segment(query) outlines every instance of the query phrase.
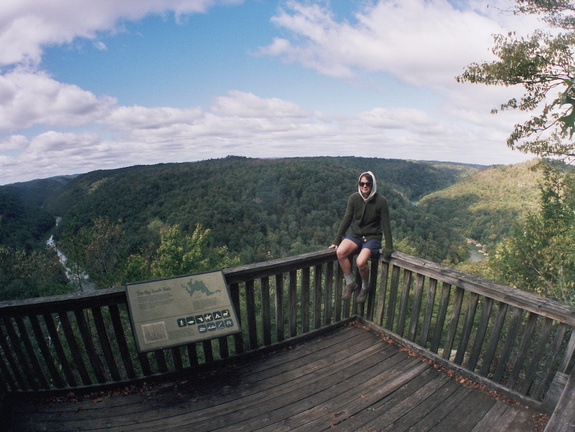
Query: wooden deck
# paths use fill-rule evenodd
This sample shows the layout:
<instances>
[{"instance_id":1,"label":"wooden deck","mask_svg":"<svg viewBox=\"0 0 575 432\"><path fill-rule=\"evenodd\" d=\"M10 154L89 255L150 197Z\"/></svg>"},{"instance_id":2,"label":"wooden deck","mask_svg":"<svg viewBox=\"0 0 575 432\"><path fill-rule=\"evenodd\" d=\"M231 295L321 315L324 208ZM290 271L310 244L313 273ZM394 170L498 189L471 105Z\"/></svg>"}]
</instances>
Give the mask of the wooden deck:
<instances>
[{"instance_id":1,"label":"wooden deck","mask_svg":"<svg viewBox=\"0 0 575 432\"><path fill-rule=\"evenodd\" d=\"M160 431L390 431L542 431L546 417L528 408L511 403L477 388L421 359L371 331L356 325L337 328L310 341L257 356L249 361L237 361L210 372L192 373L186 379L121 394L100 394L76 399L70 396L60 399L36 400L20 397L6 401L4 409L8 419L0 422L6 431L70 431L87 430L155 432Z\"/></svg>"}]
</instances>

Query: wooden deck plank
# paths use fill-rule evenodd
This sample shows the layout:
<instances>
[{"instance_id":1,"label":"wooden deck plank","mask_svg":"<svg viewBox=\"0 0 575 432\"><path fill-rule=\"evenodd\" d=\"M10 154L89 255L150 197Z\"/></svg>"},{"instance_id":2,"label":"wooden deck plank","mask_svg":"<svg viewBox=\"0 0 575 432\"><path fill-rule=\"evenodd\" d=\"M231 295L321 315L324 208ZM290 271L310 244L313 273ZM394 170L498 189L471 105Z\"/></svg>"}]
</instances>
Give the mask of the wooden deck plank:
<instances>
[{"instance_id":1,"label":"wooden deck plank","mask_svg":"<svg viewBox=\"0 0 575 432\"><path fill-rule=\"evenodd\" d=\"M303 345L276 352L264 362L238 363L226 369L219 370L217 374L205 376L201 374L191 377L196 380L193 388L197 396L207 393L213 393L212 389L218 385L225 386L233 385L235 378L235 370L242 366L242 378L245 384L255 384L260 381L265 381L270 386L272 382L273 375L280 375L286 372L292 372L303 364L309 364L307 357L315 352L325 352L325 356L329 356L335 351L339 351L339 346L352 336L359 346L371 345L371 340L365 335L356 335L344 329L336 329L334 332L323 338L317 338L318 345ZM82 408L85 415L89 417L92 411L95 417L102 416L109 416L111 410L120 408L124 405L141 404L139 396L122 398L107 398L100 401L98 405L92 407L88 404ZM38 412L43 412L47 415L53 411L47 404L40 404L36 407ZM77 405L71 404L62 406L62 411L74 411L78 409ZM173 383L169 383L166 388L171 389ZM28 405L22 407L24 411L28 411ZM160 388L155 393L160 393L164 390ZM201 400L211 406L211 402L203 400ZM106 414L103 413L101 408L105 408ZM289 362L285 359L289 354Z\"/></svg>"},{"instance_id":2,"label":"wooden deck plank","mask_svg":"<svg viewBox=\"0 0 575 432\"><path fill-rule=\"evenodd\" d=\"M378 389L382 391L394 375L401 375L401 372L381 373L380 368L389 368L396 371L404 364L405 358L396 354L382 362L368 368L369 374L362 374L357 377L357 370L351 370L349 375L337 374L341 382L326 382L323 388L315 394L306 397L293 406L284 408L291 409L294 414L286 417L285 412L279 411L273 415L265 425L254 424L254 430L295 430L299 427L303 430L316 430L317 422L329 425L332 413L340 413L345 416L349 416L349 412L360 410L365 404L364 400L370 389ZM328 417L327 421L322 419Z\"/></svg>"},{"instance_id":3,"label":"wooden deck plank","mask_svg":"<svg viewBox=\"0 0 575 432\"><path fill-rule=\"evenodd\" d=\"M350 431L357 430L398 431L507 430L536 431L532 416L537 413L522 407L508 405L479 390L468 387L436 368L364 328L344 327L307 342L251 358L249 362L241 359L211 371L191 372L187 379L161 385L141 393L85 398L77 401L59 400L44 401L21 397L5 402L11 418L4 424L6 432L87 430L100 431L221 431Z\"/></svg>"},{"instance_id":4,"label":"wooden deck plank","mask_svg":"<svg viewBox=\"0 0 575 432\"><path fill-rule=\"evenodd\" d=\"M318 410L309 410L298 415L307 421L294 430L308 431L313 430L329 430L340 424L345 424L345 429L354 430L353 421L360 412L362 420L358 425L366 422L363 415L373 411L374 401L379 401L388 397L417 378L422 376L430 367L420 362L409 364L410 368L402 372L387 374L380 373L380 383L372 382L344 394L337 398L334 398L322 407L323 413ZM291 426L291 420L285 423Z\"/></svg>"},{"instance_id":5,"label":"wooden deck plank","mask_svg":"<svg viewBox=\"0 0 575 432\"><path fill-rule=\"evenodd\" d=\"M351 419L347 419L345 426L352 430L361 428L367 430L378 430L375 428L386 426L398 420L406 414L411 412L417 407L427 398L434 394L437 390L445 385L450 379L448 376L432 368L428 368L418 377L388 397L379 401L364 412L355 414Z\"/></svg>"},{"instance_id":6,"label":"wooden deck plank","mask_svg":"<svg viewBox=\"0 0 575 432\"><path fill-rule=\"evenodd\" d=\"M250 410L237 410L216 424L208 419L212 430L253 430L274 423L333 397L332 393L325 394L324 388L336 388L341 392L356 382L349 377L357 376L364 380L369 380L376 372L376 366L383 364L390 365L400 363L403 359L393 350L381 350L386 347L382 343L374 345L372 341L372 346L367 350L358 352L354 350L353 354L348 356L346 352L349 348L345 349L342 347L339 360L327 359L328 363L321 374L303 375L282 386L282 391L269 395L264 400L260 397L254 399L254 404ZM267 401L262 404L262 400Z\"/></svg>"},{"instance_id":7,"label":"wooden deck plank","mask_svg":"<svg viewBox=\"0 0 575 432\"><path fill-rule=\"evenodd\" d=\"M471 432L483 432L487 430L490 430L494 432L520 432L525 430L529 430L529 424L532 423L533 419L527 416L525 411L516 410L508 404L497 401L493 407L486 413L481 420L476 423Z\"/></svg>"},{"instance_id":8,"label":"wooden deck plank","mask_svg":"<svg viewBox=\"0 0 575 432\"><path fill-rule=\"evenodd\" d=\"M314 353L323 352L329 357L339 350L339 345L353 336L359 348L372 346L372 340L361 334L355 336L350 332L336 332L328 338L318 340L318 350L306 345L298 346L292 349L278 352L266 362L256 362L234 366L220 370L217 374L204 376L200 375L186 383L180 384L181 392L187 391L187 397L197 399L197 404L193 407L197 410L214 405L214 397L219 404L234 397L234 393L226 390L236 384L238 377L236 371L238 367L242 367L242 384L244 392L239 397L244 397L248 394L246 388L253 386L256 391L262 391L273 386L276 381L283 382L289 379L289 374L301 373L298 368L304 367L311 368L312 361L308 357ZM61 411L77 411L80 406L83 413L82 420L90 419L119 417L129 414L139 415L148 411L156 406L168 405L168 409L172 406L178 404L178 398L171 398L172 383L165 388L161 388L152 393L144 396L138 395L132 395L122 398L104 398L97 404L84 403L80 405L75 404L61 404ZM49 406L41 403L36 405L34 411L45 418L55 411ZM30 411L30 402L21 407L22 415ZM264 382L265 387L257 387L259 382ZM285 359L288 354L290 359Z\"/></svg>"}]
</instances>

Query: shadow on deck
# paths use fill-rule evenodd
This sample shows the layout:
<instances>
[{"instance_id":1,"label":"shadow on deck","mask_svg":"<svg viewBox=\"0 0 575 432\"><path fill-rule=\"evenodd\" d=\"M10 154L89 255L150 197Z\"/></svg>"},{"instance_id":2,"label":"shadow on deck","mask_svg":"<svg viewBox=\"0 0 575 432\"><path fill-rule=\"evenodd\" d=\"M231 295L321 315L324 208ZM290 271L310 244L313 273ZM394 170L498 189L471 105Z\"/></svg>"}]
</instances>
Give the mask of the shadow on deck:
<instances>
[{"instance_id":1,"label":"shadow on deck","mask_svg":"<svg viewBox=\"0 0 575 432\"><path fill-rule=\"evenodd\" d=\"M544 429L547 416L484 389L470 381L457 376L390 341L379 333L353 322L345 326L334 327L312 339L244 359L239 358L222 366L201 372L192 372L177 381L132 389L126 394L119 392L99 393L84 397L69 396L61 399L34 399L30 396L16 395L6 401L5 408L11 418L2 421L8 431L67 431L75 430L138 431L281 431L289 430L318 431L395 431L403 430L426 431L540 431Z\"/></svg>"}]
</instances>

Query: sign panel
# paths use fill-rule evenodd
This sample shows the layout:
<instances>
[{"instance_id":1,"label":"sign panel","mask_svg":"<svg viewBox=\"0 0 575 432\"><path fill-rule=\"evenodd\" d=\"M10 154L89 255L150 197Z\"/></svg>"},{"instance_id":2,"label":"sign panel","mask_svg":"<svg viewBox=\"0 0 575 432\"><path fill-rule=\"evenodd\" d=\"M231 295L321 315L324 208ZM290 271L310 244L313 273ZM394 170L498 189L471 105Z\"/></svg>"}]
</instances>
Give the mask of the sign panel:
<instances>
[{"instance_id":1,"label":"sign panel","mask_svg":"<svg viewBox=\"0 0 575 432\"><path fill-rule=\"evenodd\" d=\"M222 270L173 278L136 283L127 285L127 299L138 351L144 352L196 342L237 333L241 330Z\"/></svg>"}]
</instances>

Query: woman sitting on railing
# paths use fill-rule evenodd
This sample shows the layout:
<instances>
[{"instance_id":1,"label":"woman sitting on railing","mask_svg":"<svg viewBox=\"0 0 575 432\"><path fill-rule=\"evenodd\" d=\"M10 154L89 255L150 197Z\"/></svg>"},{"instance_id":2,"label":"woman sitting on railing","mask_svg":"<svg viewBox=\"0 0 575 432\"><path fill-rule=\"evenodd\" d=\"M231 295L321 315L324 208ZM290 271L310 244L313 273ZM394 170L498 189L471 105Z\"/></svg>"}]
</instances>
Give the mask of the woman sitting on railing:
<instances>
[{"instance_id":1,"label":"woman sitting on railing","mask_svg":"<svg viewBox=\"0 0 575 432\"><path fill-rule=\"evenodd\" d=\"M348 200L345 215L339 229L334 242L330 247L336 249L338 261L343 272L345 280L345 286L342 296L344 300L349 299L358 286L352 275L352 265L349 257L359 250L356 262L362 281L362 287L356 298L356 302L361 303L365 302L369 288L369 271L368 262L371 257L380 253L382 234L385 238L385 247L383 251L383 257L389 258L393 250L393 244L390 225L389 211L386 198L377 191L377 185L375 177L371 170L360 174L358 185L358 192L352 194ZM349 227L351 226L351 233L343 238Z\"/></svg>"}]
</instances>

